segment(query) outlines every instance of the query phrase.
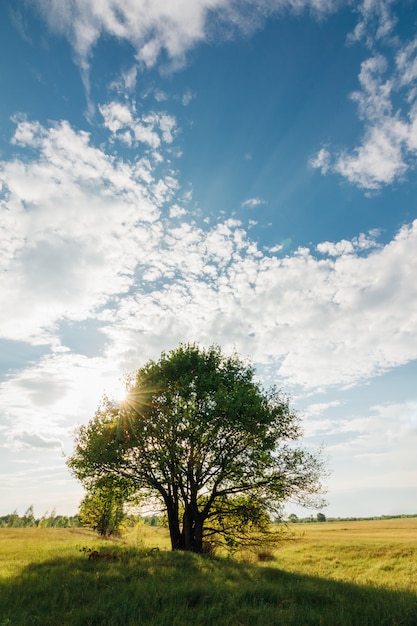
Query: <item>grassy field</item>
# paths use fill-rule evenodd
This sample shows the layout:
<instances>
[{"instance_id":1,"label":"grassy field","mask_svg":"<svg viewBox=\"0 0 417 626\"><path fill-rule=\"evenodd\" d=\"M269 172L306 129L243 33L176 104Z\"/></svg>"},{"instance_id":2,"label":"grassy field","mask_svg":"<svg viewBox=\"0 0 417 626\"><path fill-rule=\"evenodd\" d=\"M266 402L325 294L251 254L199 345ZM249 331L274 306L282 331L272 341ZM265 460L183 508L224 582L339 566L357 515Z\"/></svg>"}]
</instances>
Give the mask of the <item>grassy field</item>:
<instances>
[{"instance_id":1,"label":"grassy field","mask_svg":"<svg viewBox=\"0 0 417 626\"><path fill-rule=\"evenodd\" d=\"M145 526L134 530L121 541L99 541L92 532L82 529L0 529L0 626L129 626L133 625L180 626L191 623L195 626L270 626L417 626L417 519L290 525L294 536L276 550L273 561L259 562L254 555L247 554L235 559L169 552L166 531ZM89 551L96 550L100 556L89 560Z\"/></svg>"}]
</instances>

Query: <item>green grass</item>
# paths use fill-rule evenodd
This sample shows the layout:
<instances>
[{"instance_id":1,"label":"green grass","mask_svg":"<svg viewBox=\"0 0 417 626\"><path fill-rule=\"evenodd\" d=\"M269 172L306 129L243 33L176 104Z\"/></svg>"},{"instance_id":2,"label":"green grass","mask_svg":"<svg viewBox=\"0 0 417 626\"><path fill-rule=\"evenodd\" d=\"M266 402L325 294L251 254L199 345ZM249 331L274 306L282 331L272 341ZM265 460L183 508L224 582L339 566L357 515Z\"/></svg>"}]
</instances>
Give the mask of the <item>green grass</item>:
<instances>
[{"instance_id":1,"label":"green grass","mask_svg":"<svg viewBox=\"0 0 417 626\"><path fill-rule=\"evenodd\" d=\"M276 552L275 562L262 563L170 552L163 549L167 544L167 533L161 529L139 528L126 537L124 542L98 541L92 532L80 529L0 529L0 626L129 626L133 625L180 626L191 623L195 626L273 626L417 626L416 540L417 520L396 520L398 526L356 526L376 522L294 525L295 539L283 544ZM117 558L89 560L84 548L93 549Z\"/></svg>"}]
</instances>

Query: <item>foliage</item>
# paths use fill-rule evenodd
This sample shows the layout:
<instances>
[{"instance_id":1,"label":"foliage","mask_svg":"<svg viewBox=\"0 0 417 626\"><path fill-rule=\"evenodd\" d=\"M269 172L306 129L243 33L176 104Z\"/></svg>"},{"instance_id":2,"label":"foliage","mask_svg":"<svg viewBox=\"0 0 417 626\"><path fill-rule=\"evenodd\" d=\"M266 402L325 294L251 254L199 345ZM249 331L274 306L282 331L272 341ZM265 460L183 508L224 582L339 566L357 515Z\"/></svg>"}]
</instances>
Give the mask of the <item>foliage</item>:
<instances>
[{"instance_id":1,"label":"foliage","mask_svg":"<svg viewBox=\"0 0 417 626\"><path fill-rule=\"evenodd\" d=\"M98 483L88 492L81 502L79 510L80 519L83 526L93 528L102 536L118 535L126 518L126 514L124 510L124 504L126 497L124 490L114 485Z\"/></svg>"},{"instance_id":2,"label":"foliage","mask_svg":"<svg viewBox=\"0 0 417 626\"><path fill-rule=\"evenodd\" d=\"M15 509L12 513L2 518L2 522L4 519L4 525L10 528L24 527L23 526L23 519L19 517L17 510Z\"/></svg>"},{"instance_id":3,"label":"foliage","mask_svg":"<svg viewBox=\"0 0 417 626\"><path fill-rule=\"evenodd\" d=\"M142 519L144 525L155 527L158 526L162 526L164 522L164 518L162 516L154 515L149 515L141 518L141 521Z\"/></svg>"},{"instance_id":4,"label":"foliage","mask_svg":"<svg viewBox=\"0 0 417 626\"><path fill-rule=\"evenodd\" d=\"M23 518L22 519L22 526L25 527L32 527L36 526L36 521L34 515L34 510L33 505L30 505L24 514Z\"/></svg>"},{"instance_id":5,"label":"foliage","mask_svg":"<svg viewBox=\"0 0 417 626\"><path fill-rule=\"evenodd\" d=\"M318 512L320 513L317 513L317 521L320 522L326 522L326 516L322 512Z\"/></svg>"},{"instance_id":6,"label":"foliage","mask_svg":"<svg viewBox=\"0 0 417 626\"><path fill-rule=\"evenodd\" d=\"M35 518L33 505L30 505L22 517L19 515L16 509L11 513L0 517L0 528L17 528L32 527L49 528L53 527L58 528L70 528L77 527L81 524L78 515L72 516L67 516L57 515L54 508L51 513L46 512L40 519Z\"/></svg>"},{"instance_id":7,"label":"foliage","mask_svg":"<svg viewBox=\"0 0 417 626\"><path fill-rule=\"evenodd\" d=\"M204 541L207 551L207 545L214 547L225 546L231 555L235 553L243 546L250 548L256 552L260 549L266 549L267 544L275 545L282 537L282 529L276 526L272 526L266 505L255 497L242 495L231 497L224 496L215 500L204 527ZM201 498L201 503L204 504L206 498Z\"/></svg>"},{"instance_id":8,"label":"foliage","mask_svg":"<svg viewBox=\"0 0 417 626\"><path fill-rule=\"evenodd\" d=\"M194 344L185 344L167 354L163 352L158 362L150 361L137 371L135 379L131 381L127 400L117 406L105 398L92 421L78 430L75 452L68 462L71 471L90 490L102 480L113 480L139 495L161 500L166 510L172 548L202 552L205 536L214 532L233 537L247 535L244 529L264 532L266 516L279 514L282 503L289 499L312 506L322 507L320 477L323 469L319 458L296 445L301 433L299 417L290 408L288 398L274 388L265 392L254 380L254 368L235 355L225 357L216 345L205 350Z\"/></svg>"}]
</instances>

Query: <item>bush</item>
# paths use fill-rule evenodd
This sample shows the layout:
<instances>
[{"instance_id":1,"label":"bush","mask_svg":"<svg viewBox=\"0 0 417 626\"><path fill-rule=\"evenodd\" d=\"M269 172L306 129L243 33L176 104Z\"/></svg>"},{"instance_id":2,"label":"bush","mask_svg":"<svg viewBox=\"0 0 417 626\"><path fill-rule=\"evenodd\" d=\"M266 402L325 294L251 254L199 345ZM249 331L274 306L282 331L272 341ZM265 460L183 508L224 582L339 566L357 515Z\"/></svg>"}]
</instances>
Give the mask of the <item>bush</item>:
<instances>
[{"instance_id":1,"label":"bush","mask_svg":"<svg viewBox=\"0 0 417 626\"><path fill-rule=\"evenodd\" d=\"M256 555L259 562L268 562L276 560L274 555L271 551L265 550L259 550Z\"/></svg>"}]
</instances>

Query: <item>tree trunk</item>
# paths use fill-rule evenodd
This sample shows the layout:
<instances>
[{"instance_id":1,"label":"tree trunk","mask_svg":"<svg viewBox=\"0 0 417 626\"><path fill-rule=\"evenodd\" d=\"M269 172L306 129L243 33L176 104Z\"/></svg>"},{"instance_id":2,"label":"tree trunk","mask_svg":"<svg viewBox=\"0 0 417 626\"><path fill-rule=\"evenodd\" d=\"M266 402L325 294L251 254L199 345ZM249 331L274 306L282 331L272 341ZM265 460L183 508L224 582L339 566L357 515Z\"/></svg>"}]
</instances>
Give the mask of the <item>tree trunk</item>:
<instances>
[{"instance_id":1,"label":"tree trunk","mask_svg":"<svg viewBox=\"0 0 417 626\"><path fill-rule=\"evenodd\" d=\"M202 553L203 549L203 516L190 505L186 505L182 520L182 530L180 530L178 501L173 497L166 497L165 499L172 550L179 550L190 551L198 553Z\"/></svg>"},{"instance_id":2,"label":"tree trunk","mask_svg":"<svg viewBox=\"0 0 417 626\"><path fill-rule=\"evenodd\" d=\"M182 532L183 540L183 549L187 551L194 551L194 522L192 514L190 507L186 507L183 517L183 528Z\"/></svg>"},{"instance_id":3,"label":"tree trunk","mask_svg":"<svg viewBox=\"0 0 417 626\"><path fill-rule=\"evenodd\" d=\"M183 516L182 545L182 549L188 551L192 551L200 554L203 550L203 521L200 515L194 513L191 506L187 506Z\"/></svg>"},{"instance_id":4,"label":"tree trunk","mask_svg":"<svg viewBox=\"0 0 417 626\"><path fill-rule=\"evenodd\" d=\"M195 519L194 534L194 551L198 553L202 553L203 551L203 521L201 517L199 516L196 521Z\"/></svg>"},{"instance_id":5,"label":"tree trunk","mask_svg":"<svg viewBox=\"0 0 417 626\"><path fill-rule=\"evenodd\" d=\"M166 502L167 508L168 522L171 542L171 546L172 550L183 549L182 532L181 534L178 516L178 503L174 501Z\"/></svg>"}]
</instances>

